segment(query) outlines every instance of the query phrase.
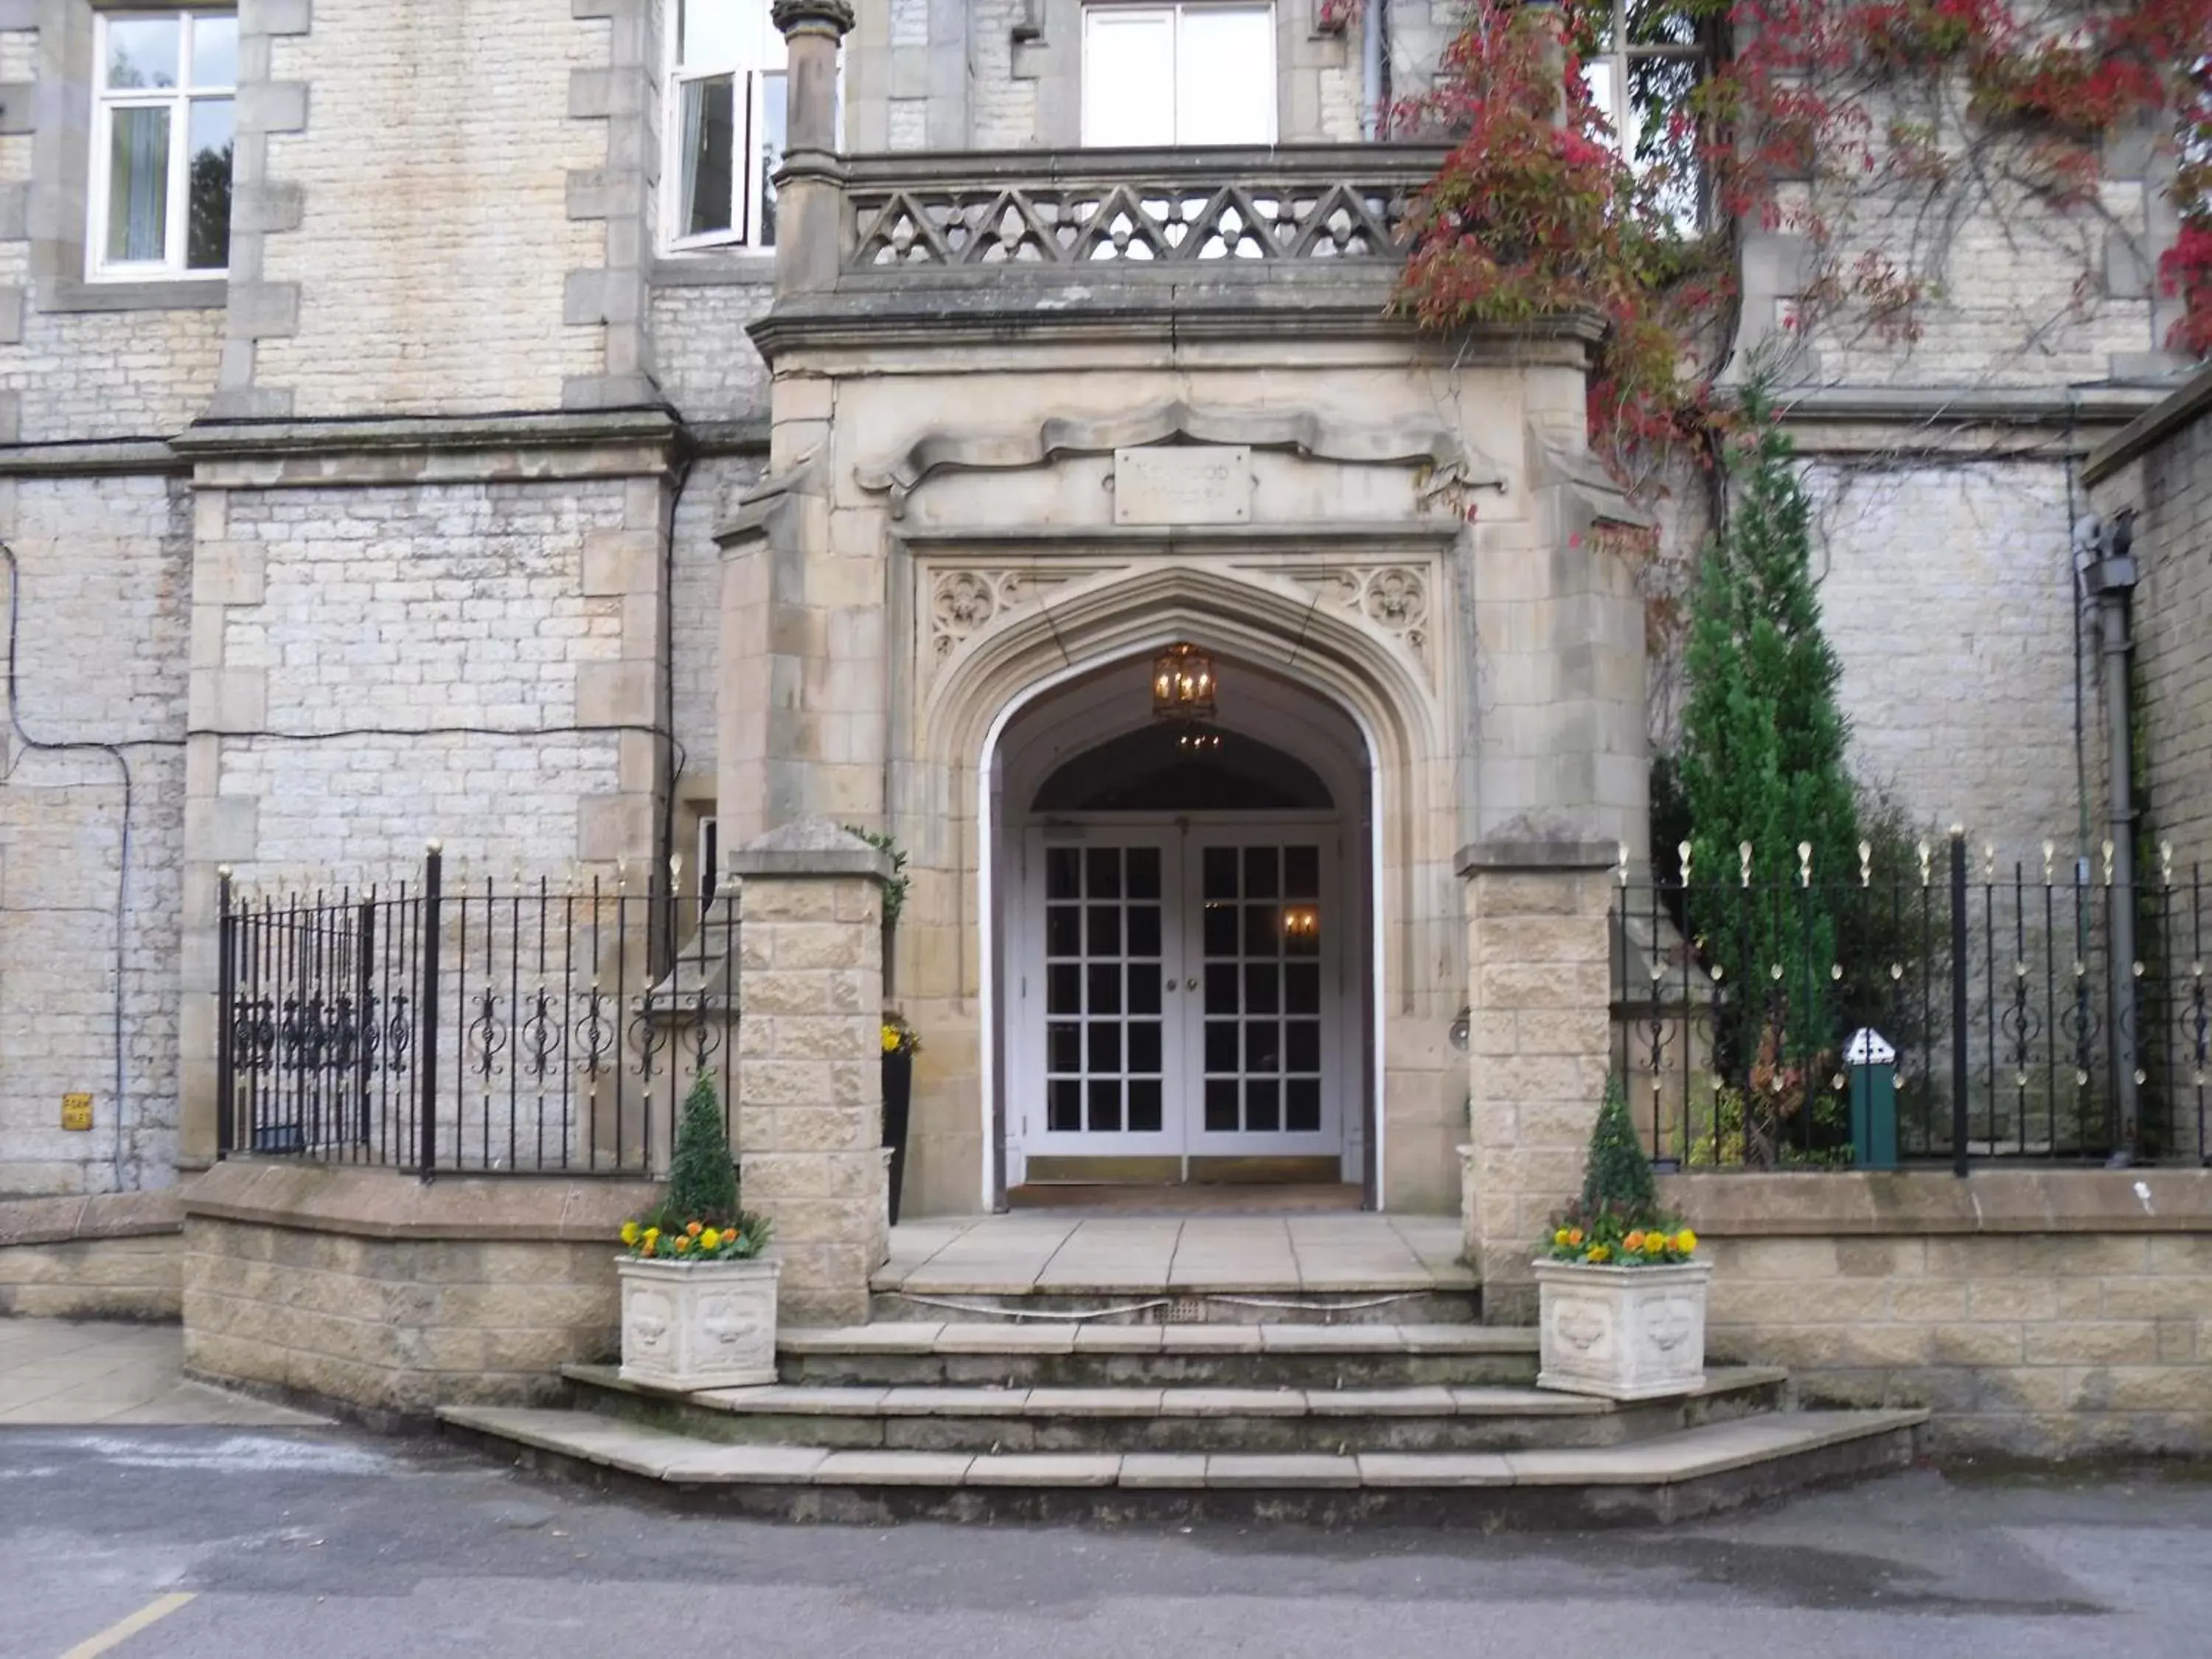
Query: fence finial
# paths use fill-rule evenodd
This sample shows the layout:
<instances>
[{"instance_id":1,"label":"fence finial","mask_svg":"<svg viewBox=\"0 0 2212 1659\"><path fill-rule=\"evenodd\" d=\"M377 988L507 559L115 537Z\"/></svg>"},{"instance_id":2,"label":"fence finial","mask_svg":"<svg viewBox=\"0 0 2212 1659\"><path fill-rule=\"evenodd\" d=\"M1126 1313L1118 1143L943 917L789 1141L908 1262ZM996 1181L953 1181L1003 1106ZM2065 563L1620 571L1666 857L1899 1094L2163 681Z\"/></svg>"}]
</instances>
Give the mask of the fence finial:
<instances>
[{"instance_id":1,"label":"fence finial","mask_svg":"<svg viewBox=\"0 0 2212 1659\"><path fill-rule=\"evenodd\" d=\"M2112 883L2114 872L2115 842L2108 837L2101 842L2103 883L2108 888Z\"/></svg>"},{"instance_id":2,"label":"fence finial","mask_svg":"<svg viewBox=\"0 0 2212 1659\"><path fill-rule=\"evenodd\" d=\"M1810 882L1813 847L1809 841L1802 841L1797 847L1801 887L1809 889Z\"/></svg>"},{"instance_id":3,"label":"fence finial","mask_svg":"<svg viewBox=\"0 0 2212 1659\"><path fill-rule=\"evenodd\" d=\"M2161 872L2161 884L2170 888L2172 884L2172 843L2169 841L2162 841L2160 845Z\"/></svg>"},{"instance_id":4,"label":"fence finial","mask_svg":"<svg viewBox=\"0 0 2212 1659\"><path fill-rule=\"evenodd\" d=\"M684 860L682 854L672 854L669 861L672 890L680 888Z\"/></svg>"},{"instance_id":5,"label":"fence finial","mask_svg":"<svg viewBox=\"0 0 2212 1659\"><path fill-rule=\"evenodd\" d=\"M1863 889L1870 886L1872 844L1869 841L1861 840L1857 848L1860 868L1860 881Z\"/></svg>"},{"instance_id":6,"label":"fence finial","mask_svg":"<svg viewBox=\"0 0 2212 1659\"><path fill-rule=\"evenodd\" d=\"M1677 851L1680 865L1681 885L1686 889L1690 885L1692 874L1693 848L1691 841L1684 840L1678 844Z\"/></svg>"},{"instance_id":7,"label":"fence finial","mask_svg":"<svg viewBox=\"0 0 2212 1659\"><path fill-rule=\"evenodd\" d=\"M1932 848L1929 842L1923 838L1917 845L1917 853L1923 887L1930 885L1932 878Z\"/></svg>"},{"instance_id":8,"label":"fence finial","mask_svg":"<svg viewBox=\"0 0 2212 1659\"><path fill-rule=\"evenodd\" d=\"M2048 886L2054 881L2056 843L2047 839L2042 845L2044 884Z\"/></svg>"},{"instance_id":9,"label":"fence finial","mask_svg":"<svg viewBox=\"0 0 2212 1659\"><path fill-rule=\"evenodd\" d=\"M1741 842L1739 848L1741 885L1747 890L1750 884L1753 854L1753 843L1747 840Z\"/></svg>"},{"instance_id":10,"label":"fence finial","mask_svg":"<svg viewBox=\"0 0 2212 1659\"><path fill-rule=\"evenodd\" d=\"M1620 846L1617 873L1619 885L1625 890L1629 883L1630 854L1626 843L1623 842Z\"/></svg>"},{"instance_id":11,"label":"fence finial","mask_svg":"<svg viewBox=\"0 0 2212 1659\"><path fill-rule=\"evenodd\" d=\"M1996 856L1994 842L1985 842L1984 849L1984 881L1989 884L1995 881Z\"/></svg>"},{"instance_id":12,"label":"fence finial","mask_svg":"<svg viewBox=\"0 0 2212 1659\"><path fill-rule=\"evenodd\" d=\"M442 839L432 838L426 842L426 852L431 855L441 855L443 852Z\"/></svg>"}]
</instances>

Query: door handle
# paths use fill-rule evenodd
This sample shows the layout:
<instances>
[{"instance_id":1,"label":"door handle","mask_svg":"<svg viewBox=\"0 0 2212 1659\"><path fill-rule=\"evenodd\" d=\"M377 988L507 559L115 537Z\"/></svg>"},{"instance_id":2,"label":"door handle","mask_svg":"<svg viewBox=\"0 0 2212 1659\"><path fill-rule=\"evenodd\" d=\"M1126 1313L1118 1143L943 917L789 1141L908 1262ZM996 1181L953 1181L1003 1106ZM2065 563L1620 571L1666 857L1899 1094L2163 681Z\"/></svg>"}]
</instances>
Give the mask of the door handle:
<instances>
[{"instance_id":1,"label":"door handle","mask_svg":"<svg viewBox=\"0 0 2212 1659\"><path fill-rule=\"evenodd\" d=\"M1175 977L1171 975L1165 978L1164 988L1169 992L1174 991L1177 986L1177 982Z\"/></svg>"},{"instance_id":2,"label":"door handle","mask_svg":"<svg viewBox=\"0 0 2212 1659\"><path fill-rule=\"evenodd\" d=\"M1194 991L1198 988L1200 981L1194 976L1187 979L1185 988Z\"/></svg>"}]
</instances>

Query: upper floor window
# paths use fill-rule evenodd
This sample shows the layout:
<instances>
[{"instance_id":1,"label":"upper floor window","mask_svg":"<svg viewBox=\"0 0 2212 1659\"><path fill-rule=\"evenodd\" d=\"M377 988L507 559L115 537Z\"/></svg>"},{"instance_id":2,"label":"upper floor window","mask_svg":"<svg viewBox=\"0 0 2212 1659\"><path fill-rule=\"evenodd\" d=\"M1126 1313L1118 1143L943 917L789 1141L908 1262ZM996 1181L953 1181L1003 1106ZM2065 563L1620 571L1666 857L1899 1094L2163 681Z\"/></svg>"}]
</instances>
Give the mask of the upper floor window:
<instances>
[{"instance_id":1,"label":"upper floor window","mask_svg":"<svg viewBox=\"0 0 2212 1659\"><path fill-rule=\"evenodd\" d=\"M1175 6L1094 3L1085 9L1082 131L1089 146L1177 146L1271 144L1276 141L1275 27L1271 6L1195 2Z\"/></svg>"},{"instance_id":2,"label":"upper floor window","mask_svg":"<svg viewBox=\"0 0 2212 1659\"><path fill-rule=\"evenodd\" d=\"M98 70L93 138L89 239L93 275L113 278L222 276L228 262L238 29L234 12L181 9L160 13L100 13L95 31Z\"/></svg>"},{"instance_id":3,"label":"upper floor window","mask_svg":"<svg viewBox=\"0 0 2212 1659\"><path fill-rule=\"evenodd\" d=\"M677 159L668 206L668 243L678 249L732 244L767 250L775 246L775 204L773 174L781 164L786 133L786 45L770 20L769 0L676 0L671 50L669 153Z\"/></svg>"},{"instance_id":4,"label":"upper floor window","mask_svg":"<svg viewBox=\"0 0 2212 1659\"><path fill-rule=\"evenodd\" d=\"M1676 118L1708 70L1709 46L1691 0L1612 0L1609 7L1598 10L1587 38L1577 42L1583 53L1583 76L1594 102L1610 125L1621 153L1638 176L1655 185L1667 214L1685 231L1694 231L1703 220L1703 186L1694 129Z\"/></svg>"}]
</instances>

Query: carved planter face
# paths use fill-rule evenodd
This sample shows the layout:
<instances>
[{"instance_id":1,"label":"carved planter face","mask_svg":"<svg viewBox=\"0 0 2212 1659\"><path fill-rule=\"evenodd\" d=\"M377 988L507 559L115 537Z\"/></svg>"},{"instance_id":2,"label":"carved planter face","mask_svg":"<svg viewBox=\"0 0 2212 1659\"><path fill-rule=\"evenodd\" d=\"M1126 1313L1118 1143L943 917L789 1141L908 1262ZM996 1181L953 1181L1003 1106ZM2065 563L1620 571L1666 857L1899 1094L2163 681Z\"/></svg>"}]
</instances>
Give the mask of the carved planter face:
<instances>
[{"instance_id":1,"label":"carved planter face","mask_svg":"<svg viewBox=\"0 0 2212 1659\"><path fill-rule=\"evenodd\" d=\"M759 1259L692 1263L666 1262L623 1256L617 1259L622 1305L622 1379L686 1390L769 1383L775 1381L776 1297L780 1263Z\"/></svg>"},{"instance_id":2,"label":"carved planter face","mask_svg":"<svg viewBox=\"0 0 2212 1659\"><path fill-rule=\"evenodd\" d=\"M1696 1261L1670 1265L1623 1267L1539 1261L1534 1264L1540 1291L1540 1364L1539 1387L1620 1400L1638 1400L1681 1395L1697 1387L1704 1374L1705 1315L1711 1263Z\"/></svg>"}]
</instances>

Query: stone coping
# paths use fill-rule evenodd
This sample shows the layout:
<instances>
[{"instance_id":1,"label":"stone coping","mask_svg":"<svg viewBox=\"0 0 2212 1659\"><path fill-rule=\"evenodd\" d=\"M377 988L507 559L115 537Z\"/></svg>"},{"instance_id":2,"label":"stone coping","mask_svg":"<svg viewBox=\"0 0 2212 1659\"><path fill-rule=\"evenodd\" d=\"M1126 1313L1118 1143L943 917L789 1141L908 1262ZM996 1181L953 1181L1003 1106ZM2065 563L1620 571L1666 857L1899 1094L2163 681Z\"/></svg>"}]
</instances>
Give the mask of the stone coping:
<instances>
[{"instance_id":1,"label":"stone coping","mask_svg":"<svg viewBox=\"0 0 2212 1659\"><path fill-rule=\"evenodd\" d=\"M440 1176L428 1182L402 1170L333 1167L246 1158L219 1162L183 1190L184 1216L382 1239L535 1240L604 1243L612 1255L620 1224L659 1200L660 1183L625 1177L568 1176Z\"/></svg>"},{"instance_id":2,"label":"stone coping","mask_svg":"<svg viewBox=\"0 0 2212 1659\"><path fill-rule=\"evenodd\" d=\"M2092 486L2099 484L2133 460L2203 416L2212 406L2212 365L2207 365L2149 410L2143 412L2090 454L2081 469L2084 483Z\"/></svg>"},{"instance_id":3,"label":"stone coping","mask_svg":"<svg viewBox=\"0 0 2212 1659\"><path fill-rule=\"evenodd\" d=\"M1658 1181L1662 1201L1681 1212L1694 1230L1708 1237L1853 1235L2212 1232L2212 1169L1984 1170L1961 1180L1946 1171L1669 1175Z\"/></svg>"},{"instance_id":4,"label":"stone coping","mask_svg":"<svg viewBox=\"0 0 2212 1659\"><path fill-rule=\"evenodd\" d=\"M894 873L890 856L827 817L815 817L793 821L744 844L727 855L726 869L737 878L870 878L889 883Z\"/></svg>"},{"instance_id":5,"label":"stone coping","mask_svg":"<svg viewBox=\"0 0 2212 1659\"><path fill-rule=\"evenodd\" d=\"M1455 860L1456 873L1579 872L1612 869L1619 865L1620 847L1615 841L1522 836L1509 836L1474 842L1460 849Z\"/></svg>"},{"instance_id":6,"label":"stone coping","mask_svg":"<svg viewBox=\"0 0 2212 1659\"><path fill-rule=\"evenodd\" d=\"M165 1189L82 1196L0 1200L0 1248L46 1244L179 1233L185 1212L177 1189Z\"/></svg>"}]
</instances>

